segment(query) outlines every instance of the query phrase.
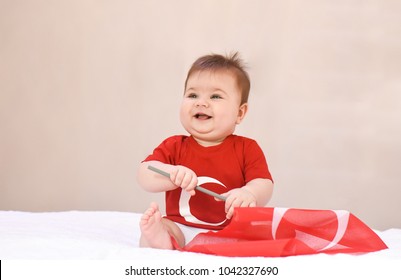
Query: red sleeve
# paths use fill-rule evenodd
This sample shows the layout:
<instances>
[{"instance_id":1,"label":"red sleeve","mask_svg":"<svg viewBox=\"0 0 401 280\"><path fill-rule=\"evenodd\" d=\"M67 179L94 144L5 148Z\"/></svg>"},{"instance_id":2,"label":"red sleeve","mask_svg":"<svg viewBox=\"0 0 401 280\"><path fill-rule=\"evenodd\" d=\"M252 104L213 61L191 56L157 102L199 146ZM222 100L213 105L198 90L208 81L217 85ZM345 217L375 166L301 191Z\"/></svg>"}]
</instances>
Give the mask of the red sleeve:
<instances>
[{"instance_id":1,"label":"red sleeve","mask_svg":"<svg viewBox=\"0 0 401 280\"><path fill-rule=\"evenodd\" d=\"M175 165L176 163L177 154L178 154L181 141L182 141L182 137L178 136L172 136L163 141L159 146L154 149L153 153L148 156L144 161L144 162L153 160L162 162L167 164L171 164Z\"/></svg>"},{"instance_id":2,"label":"red sleeve","mask_svg":"<svg viewBox=\"0 0 401 280\"><path fill-rule=\"evenodd\" d=\"M251 140L244 143L244 152L245 158L244 156L245 182L247 183L252 180L258 178L269 179L273 181L272 177L268 168L268 165L264 154L262 150L255 140Z\"/></svg>"}]
</instances>

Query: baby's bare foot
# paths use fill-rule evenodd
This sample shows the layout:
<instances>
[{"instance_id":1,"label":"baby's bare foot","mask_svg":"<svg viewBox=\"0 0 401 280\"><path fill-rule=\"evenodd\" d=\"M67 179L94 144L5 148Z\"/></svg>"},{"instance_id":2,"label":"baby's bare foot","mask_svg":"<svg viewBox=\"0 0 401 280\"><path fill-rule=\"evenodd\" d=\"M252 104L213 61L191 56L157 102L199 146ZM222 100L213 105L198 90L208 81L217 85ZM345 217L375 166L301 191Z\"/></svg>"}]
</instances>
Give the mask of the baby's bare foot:
<instances>
[{"instance_id":1,"label":"baby's bare foot","mask_svg":"<svg viewBox=\"0 0 401 280\"><path fill-rule=\"evenodd\" d=\"M167 230L162 220L161 213L156 203L152 203L142 216L140 223L141 234L140 243L140 247L146 247L162 249L173 249L170 235Z\"/></svg>"}]
</instances>

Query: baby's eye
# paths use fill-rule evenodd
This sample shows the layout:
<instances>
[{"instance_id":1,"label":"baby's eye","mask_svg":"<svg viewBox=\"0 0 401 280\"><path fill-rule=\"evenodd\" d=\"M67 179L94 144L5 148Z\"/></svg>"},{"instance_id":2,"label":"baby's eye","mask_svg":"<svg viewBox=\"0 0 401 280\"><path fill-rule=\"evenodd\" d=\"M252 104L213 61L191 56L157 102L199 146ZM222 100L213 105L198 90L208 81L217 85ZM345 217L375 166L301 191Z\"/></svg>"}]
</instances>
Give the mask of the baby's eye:
<instances>
[{"instance_id":1,"label":"baby's eye","mask_svg":"<svg viewBox=\"0 0 401 280\"><path fill-rule=\"evenodd\" d=\"M222 99L222 97L218 94L213 94L211 97L211 99Z\"/></svg>"},{"instance_id":2,"label":"baby's eye","mask_svg":"<svg viewBox=\"0 0 401 280\"><path fill-rule=\"evenodd\" d=\"M197 94L195 93L189 93L188 95L187 93L187 98L197 98Z\"/></svg>"}]
</instances>

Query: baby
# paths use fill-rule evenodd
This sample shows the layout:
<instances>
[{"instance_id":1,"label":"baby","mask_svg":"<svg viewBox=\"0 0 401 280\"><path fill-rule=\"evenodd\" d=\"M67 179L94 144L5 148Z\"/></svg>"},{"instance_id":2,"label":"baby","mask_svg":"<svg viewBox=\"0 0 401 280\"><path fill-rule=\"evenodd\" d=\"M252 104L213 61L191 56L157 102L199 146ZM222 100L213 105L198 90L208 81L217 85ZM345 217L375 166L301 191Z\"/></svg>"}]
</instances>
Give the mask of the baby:
<instances>
[{"instance_id":1,"label":"baby","mask_svg":"<svg viewBox=\"0 0 401 280\"><path fill-rule=\"evenodd\" d=\"M142 188L150 192L165 192L166 214L163 218L157 203L152 203L142 216L140 223L141 235L139 246L164 249L174 249L172 238L182 247L199 233L211 230L219 230L228 225L236 207L246 207L265 206L272 196L273 182L263 151L254 140L233 134L237 125L243 120L248 110L248 98L250 87L250 79L237 52L229 56L215 55L207 55L199 58L194 62L187 75L184 93L180 111L180 121L189 135L178 135L167 138L141 163L138 172L138 182ZM219 200L194 189L198 185L222 195L226 200ZM170 174L168 178L148 169L149 164Z\"/></svg>"}]
</instances>

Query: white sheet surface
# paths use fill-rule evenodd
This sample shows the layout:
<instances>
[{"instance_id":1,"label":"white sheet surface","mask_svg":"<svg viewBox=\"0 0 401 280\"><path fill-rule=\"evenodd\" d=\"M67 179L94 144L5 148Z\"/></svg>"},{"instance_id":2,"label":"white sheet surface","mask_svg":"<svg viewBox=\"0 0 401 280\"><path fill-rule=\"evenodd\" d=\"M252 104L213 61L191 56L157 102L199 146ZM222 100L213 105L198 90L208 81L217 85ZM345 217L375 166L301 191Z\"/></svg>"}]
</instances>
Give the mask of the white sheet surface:
<instances>
[{"instance_id":1,"label":"white sheet surface","mask_svg":"<svg viewBox=\"0 0 401 280\"><path fill-rule=\"evenodd\" d=\"M38 213L11 211L0 211L0 259L19 260L27 259L32 260L136 260L153 260L174 259L181 260L193 259L198 262L214 260L221 260L230 258L207 255L203 254L144 248L138 247L140 233L139 228L140 214L123 212L99 212L79 211ZM401 229L391 229L381 232L377 232L390 249L364 254L339 254L333 255L321 254L305 256L297 256L277 259L303 259L307 258L311 260L332 259L339 259L343 260L352 259L375 261L392 260L401 261Z\"/></svg>"}]
</instances>

